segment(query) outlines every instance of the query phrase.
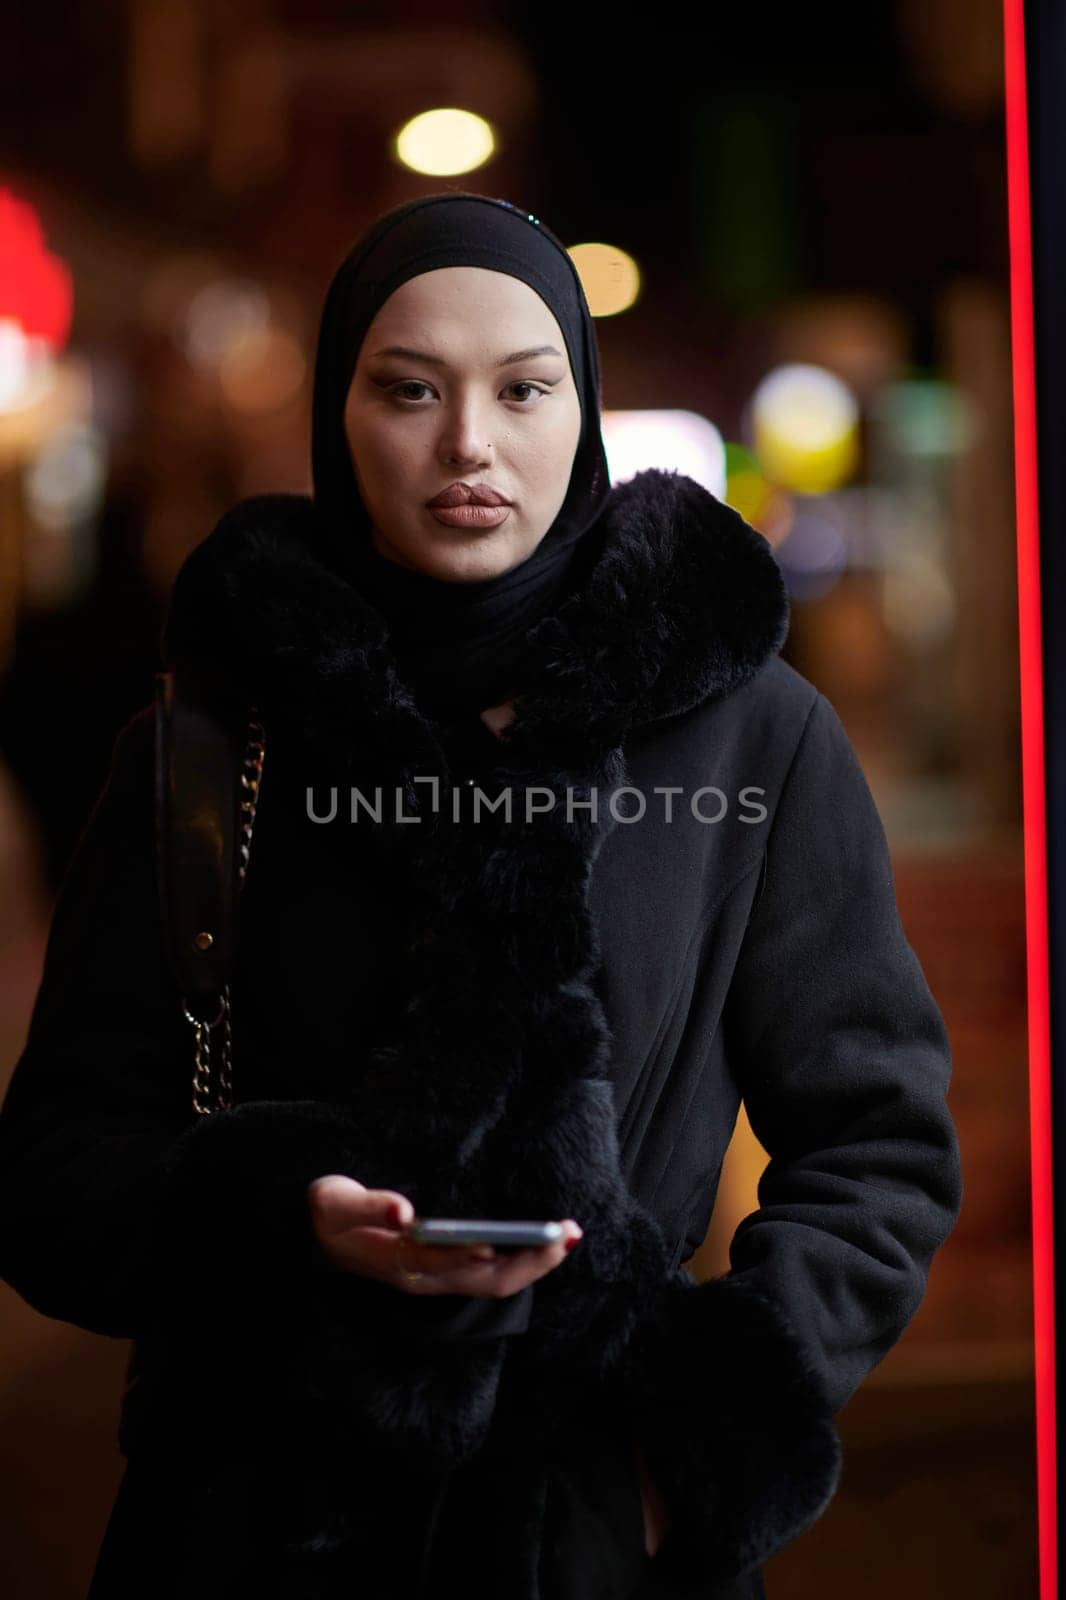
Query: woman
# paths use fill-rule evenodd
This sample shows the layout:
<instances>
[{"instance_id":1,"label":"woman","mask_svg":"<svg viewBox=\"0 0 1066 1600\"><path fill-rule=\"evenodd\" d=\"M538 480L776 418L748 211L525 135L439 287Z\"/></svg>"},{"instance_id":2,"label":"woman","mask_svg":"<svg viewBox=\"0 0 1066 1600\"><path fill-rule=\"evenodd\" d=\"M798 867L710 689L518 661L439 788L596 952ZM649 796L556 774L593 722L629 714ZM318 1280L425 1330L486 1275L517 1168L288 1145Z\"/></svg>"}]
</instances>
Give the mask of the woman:
<instances>
[{"instance_id":1,"label":"woman","mask_svg":"<svg viewBox=\"0 0 1066 1600\"><path fill-rule=\"evenodd\" d=\"M839 1481L837 1411L910 1322L962 1199L958 1147L946 1100L951 1055L941 1016L899 923L885 835L859 765L830 702L779 657L789 617L781 574L763 537L690 478L652 470L611 488L602 446L595 333L571 258L539 219L485 195L452 192L420 198L377 219L339 269L325 303L315 371L312 496L262 496L236 506L184 564L172 596L163 649L225 716L257 710L267 741L231 991L234 1103L196 1117L189 1108L190 1041L161 934L153 864L151 708L128 724L59 901L31 1032L0 1116L0 1271L40 1312L135 1342L120 1438L129 1461L94 1577L92 1600L122 1596L507 1596L509 1600L762 1595L762 1564L822 1515ZM697 1286L682 1264L703 1239L741 1096L770 1161L722 1276ZM412 1242L414 1214L560 1221L559 1242L511 1256Z\"/></svg>"}]
</instances>

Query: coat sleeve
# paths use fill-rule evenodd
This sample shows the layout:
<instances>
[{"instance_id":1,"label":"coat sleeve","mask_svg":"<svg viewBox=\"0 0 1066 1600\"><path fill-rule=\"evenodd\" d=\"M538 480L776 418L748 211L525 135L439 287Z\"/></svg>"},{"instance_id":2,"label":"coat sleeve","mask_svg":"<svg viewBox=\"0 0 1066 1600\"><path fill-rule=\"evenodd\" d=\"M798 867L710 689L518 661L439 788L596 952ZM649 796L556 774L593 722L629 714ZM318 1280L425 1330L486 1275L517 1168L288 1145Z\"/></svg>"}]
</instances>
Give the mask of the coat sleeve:
<instances>
[{"instance_id":1,"label":"coat sleeve","mask_svg":"<svg viewBox=\"0 0 1066 1600\"><path fill-rule=\"evenodd\" d=\"M762 1563L819 1517L836 1490L842 1458L834 1415L902 1334L921 1303L933 1254L949 1234L962 1203L961 1163L955 1128L946 1103L952 1056L942 1017L900 923L886 835L859 763L831 702L817 694L786 779L767 842L764 883L742 944L723 1015L726 1044L753 1130L770 1157L758 1185L758 1208L742 1219L730 1244L730 1271L699 1286L678 1269L634 1345L630 1374L648 1466L674 1517L661 1559L722 1578Z\"/></svg>"},{"instance_id":2,"label":"coat sleeve","mask_svg":"<svg viewBox=\"0 0 1066 1600\"><path fill-rule=\"evenodd\" d=\"M439 1347L441 1380L458 1389L476 1378L483 1405L469 1437L444 1441L461 1453L470 1446L494 1392L501 1339L524 1330L530 1296L470 1303L465 1296L413 1296L353 1273L325 1268L311 1224L306 1188L314 1177L333 1172L366 1177L367 1152L346 1107L315 1100L249 1101L205 1117L191 1112L192 1031L182 1017L164 946L154 870L154 717L150 706L133 718L116 740L109 778L83 831L54 908L43 972L25 1044L0 1110L0 1274L35 1310L100 1334L186 1348L261 1349L266 1359L308 1362L331 1407L361 1418L366 1395L346 1385L358 1349L368 1375L376 1352L385 1364L379 1395L402 1431L407 1370L426 1341ZM408 1422L413 1434L431 1429L432 1383L428 1402L413 1407Z\"/></svg>"}]
</instances>

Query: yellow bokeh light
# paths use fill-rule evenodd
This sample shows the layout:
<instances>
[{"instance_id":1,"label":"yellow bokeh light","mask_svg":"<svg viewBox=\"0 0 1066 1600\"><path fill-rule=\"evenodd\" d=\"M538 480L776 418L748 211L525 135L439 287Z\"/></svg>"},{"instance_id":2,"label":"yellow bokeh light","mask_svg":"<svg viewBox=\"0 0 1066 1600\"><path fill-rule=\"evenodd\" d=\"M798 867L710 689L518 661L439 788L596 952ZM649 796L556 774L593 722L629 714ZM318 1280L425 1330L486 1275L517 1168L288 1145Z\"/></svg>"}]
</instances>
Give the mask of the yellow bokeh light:
<instances>
[{"instance_id":1,"label":"yellow bokeh light","mask_svg":"<svg viewBox=\"0 0 1066 1600\"><path fill-rule=\"evenodd\" d=\"M822 494L836 489L854 473L859 457L859 407L849 388L835 374L814 365L798 363L776 369L760 382L751 401L754 450L767 477L775 484L802 494Z\"/></svg>"},{"instance_id":2,"label":"yellow bokeh light","mask_svg":"<svg viewBox=\"0 0 1066 1600\"><path fill-rule=\"evenodd\" d=\"M476 114L454 106L429 110L414 117L401 128L394 140L394 153L400 163L412 170L428 175L445 176L468 172L484 164L496 152L497 142L492 125Z\"/></svg>"},{"instance_id":3,"label":"yellow bokeh light","mask_svg":"<svg viewBox=\"0 0 1066 1600\"><path fill-rule=\"evenodd\" d=\"M766 480L758 472L750 470L740 470L729 473L727 488L728 503L746 520L751 523L756 522L771 492Z\"/></svg>"},{"instance_id":4,"label":"yellow bokeh light","mask_svg":"<svg viewBox=\"0 0 1066 1600\"><path fill-rule=\"evenodd\" d=\"M641 283L639 269L634 259L624 251L613 245L590 242L569 247L568 252L580 277L591 315L598 317L614 315L629 309L638 298Z\"/></svg>"}]
</instances>

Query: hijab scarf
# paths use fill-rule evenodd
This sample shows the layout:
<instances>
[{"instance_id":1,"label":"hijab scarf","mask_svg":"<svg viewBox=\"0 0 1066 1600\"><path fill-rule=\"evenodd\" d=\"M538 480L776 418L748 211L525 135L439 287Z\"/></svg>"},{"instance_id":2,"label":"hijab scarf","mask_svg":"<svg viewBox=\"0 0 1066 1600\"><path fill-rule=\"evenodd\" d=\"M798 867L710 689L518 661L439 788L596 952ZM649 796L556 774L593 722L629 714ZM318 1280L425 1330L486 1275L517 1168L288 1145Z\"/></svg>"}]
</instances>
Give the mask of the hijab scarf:
<instances>
[{"instance_id":1,"label":"hijab scarf","mask_svg":"<svg viewBox=\"0 0 1066 1600\"><path fill-rule=\"evenodd\" d=\"M323 559L356 586L387 619L390 645L404 678L429 714L451 716L498 705L521 688L525 637L532 625L579 582L596 555L596 540L590 539L611 486L600 426L600 370L594 326L577 270L559 238L535 217L506 201L459 190L417 198L383 214L361 235L342 262L327 291L317 343L312 416L313 489ZM373 317L396 288L418 274L460 264L509 273L530 285L551 309L562 331L581 405L582 427L565 499L553 523L532 553L510 571L476 582L450 582L400 565L375 551L369 516L356 483L344 423L346 400L362 342Z\"/></svg>"}]
</instances>

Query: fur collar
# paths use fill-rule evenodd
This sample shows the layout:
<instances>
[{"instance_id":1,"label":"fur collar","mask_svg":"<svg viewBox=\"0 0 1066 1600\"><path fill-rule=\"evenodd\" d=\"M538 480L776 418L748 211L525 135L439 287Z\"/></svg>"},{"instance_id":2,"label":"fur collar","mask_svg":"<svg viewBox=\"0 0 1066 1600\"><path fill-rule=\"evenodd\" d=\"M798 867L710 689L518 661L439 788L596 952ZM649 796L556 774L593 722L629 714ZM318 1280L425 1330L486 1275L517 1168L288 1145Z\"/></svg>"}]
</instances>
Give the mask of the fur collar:
<instances>
[{"instance_id":1,"label":"fur collar","mask_svg":"<svg viewBox=\"0 0 1066 1600\"><path fill-rule=\"evenodd\" d=\"M784 582L766 539L690 477L652 468L614 487L604 507L600 552L586 584L533 628L538 669L533 686L516 701L516 717L500 743L519 765L595 765L635 727L673 716L738 689L784 643L790 615ZM307 496L274 494L250 498L234 507L186 561L175 583L163 644L165 656L258 703L265 718L292 724L335 765L346 738L394 755L402 743L414 760L431 754L440 768L441 752L390 656L387 620L320 559L316 512Z\"/></svg>"},{"instance_id":2,"label":"fur collar","mask_svg":"<svg viewBox=\"0 0 1066 1600\"><path fill-rule=\"evenodd\" d=\"M166 654L261 709L269 750L279 731L296 730L336 780L367 767L405 786L405 811L428 825L380 828L404 917L403 998L391 1032L337 1085L349 1171L369 1185L402 1189L422 1214L577 1218L585 1230L582 1247L536 1285L528 1333L520 1340L487 1342L448 1383L460 1385L434 1403L387 1342L367 1348L365 1404L387 1434L453 1460L474 1452L498 1405L503 1361L528 1403L520 1435L558 1411L568 1374L577 1393L592 1366L603 1376L619 1366L634 1331L672 1280L668 1249L654 1220L629 1193L618 1158L609 1031L595 981L601 954L586 900L592 862L613 822L610 807L566 809L561 793L626 783L624 741L629 731L726 695L748 680L784 639L789 614L782 577L767 543L733 511L685 476L650 470L611 491L600 555L584 587L536 627L541 667L501 745L500 777L513 788L548 787L557 802L516 827L500 811L457 827L414 780L419 768L449 777L434 731L394 669L384 619L315 556L315 515L309 499L270 495L238 504L187 561L177 579L165 640ZM336 1360L338 1374L352 1372L350 1345Z\"/></svg>"}]
</instances>

